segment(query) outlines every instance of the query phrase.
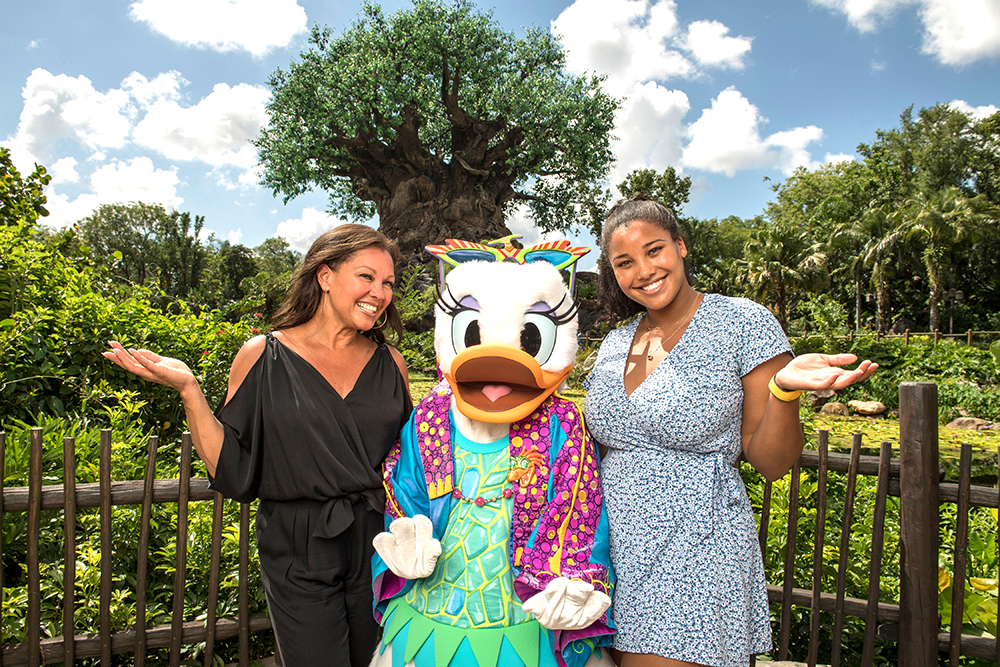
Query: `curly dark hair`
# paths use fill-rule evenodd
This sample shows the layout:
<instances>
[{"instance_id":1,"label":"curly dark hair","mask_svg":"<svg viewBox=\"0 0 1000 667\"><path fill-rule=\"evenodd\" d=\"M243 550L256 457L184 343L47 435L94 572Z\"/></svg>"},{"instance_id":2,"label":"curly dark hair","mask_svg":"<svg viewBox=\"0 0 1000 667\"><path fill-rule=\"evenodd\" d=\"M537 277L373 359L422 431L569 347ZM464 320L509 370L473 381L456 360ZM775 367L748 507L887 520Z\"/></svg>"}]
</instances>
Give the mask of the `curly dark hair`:
<instances>
[{"instance_id":1,"label":"curly dark hair","mask_svg":"<svg viewBox=\"0 0 1000 667\"><path fill-rule=\"evenodd\" d=\"M315 315L322 298L322 292L316 276L319 268L324 265L335 269L357 252L372 247L386 251L390 255L397 270L402 262L402 256L395 243L380 232L362 224L342 224L326 232L316 239L293 275L284 300L275 316L271 331L291 328L307 322ZM402 322L394 302L390 301L384 312L385 316L380 325L361 333L381 346L386 342L385 329L392 331L397 342L402 338Z\"/></svg>"},{"instance_id":2,"label":"curly dark hair","mask_svg":"<svg viewBox=\"0 0 1000 667\"><path fill-rule=\"evenodd\" d=\"M673 213L669 209L641 193L625 199L619 200L609 211L602 228L598 266L600 301L617 321L623 320L643 311L643 306L626 296L618 283L609 259L609 246L611 237L615 231L639 220L653 224L667 232L675 242L683 237L681 227Z\"/></svg>"}]
</instances>

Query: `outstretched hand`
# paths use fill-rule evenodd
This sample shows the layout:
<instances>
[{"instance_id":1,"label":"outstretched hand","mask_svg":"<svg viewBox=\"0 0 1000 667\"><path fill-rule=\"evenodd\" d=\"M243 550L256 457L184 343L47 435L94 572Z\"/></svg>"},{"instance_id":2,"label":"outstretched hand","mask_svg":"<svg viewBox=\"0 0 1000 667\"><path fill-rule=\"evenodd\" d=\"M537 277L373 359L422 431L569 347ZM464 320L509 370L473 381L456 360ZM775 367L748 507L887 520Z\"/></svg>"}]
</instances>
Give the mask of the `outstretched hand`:
<instances>
[{"instance_id":1,"label":"outstretched hand","mask_svg":"<svg viewBox=\"0 0 1000 667\"><path fill-rule=\"evenodd\" d=\"M193 373L185 363L174 358L162 357L149 350L141 349L125 349L116 341L109 341L112 350L102 352L103 356L125 370L147 380L182 391L192 386L197 386L197 381Z\"/></svg>"},{"instance_id":2,"label":"outstretched hand","mask_svg":"<svg viewBox=\"0 0 1000 667\"><path fill-rule=\"evenodd\" d=\"M839 390L866 379L878 368L878 364L865 359L853 370L839 367L857 361L856 355L847 353L832 355L811 353L796 357L775 375L775 381L780 388L787 391L830 389Z\"/></svg>"}]
</instances>

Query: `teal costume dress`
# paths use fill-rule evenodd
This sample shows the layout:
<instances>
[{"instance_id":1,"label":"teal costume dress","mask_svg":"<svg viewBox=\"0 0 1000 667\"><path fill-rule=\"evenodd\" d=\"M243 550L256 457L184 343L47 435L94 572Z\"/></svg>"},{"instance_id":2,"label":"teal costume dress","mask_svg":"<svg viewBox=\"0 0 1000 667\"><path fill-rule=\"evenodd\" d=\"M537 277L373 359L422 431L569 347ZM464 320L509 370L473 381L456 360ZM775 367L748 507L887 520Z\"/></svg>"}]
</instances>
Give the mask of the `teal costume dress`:
<instances>
[{"instance_id":1,"label":"teal costume dress","mask_svg":"<svg viewBox=\"0 0 1000 667\"><path fill-rule=\"evenodd\" d=\"M613 627L607 615L580 631L550 631L521 609L521 604L558 576L587 581L610 596L614 589L608 555L608 523L601 499L598 455L584 433L579 412L571 401L552 396L528 418L512 426L510 435L488 445L470 442L450 424L450 388L443 382L418 406L385 463L387 498L386 527L396 518L421 514L430 518L443 549L434 572L424 580L404 580L391 573L376 553L373 564L376 616L384 626L382 649L392 643L394 667L413 660L417 667L581 667L596 648L609 646Z\"/></svg>"}]
</instances>

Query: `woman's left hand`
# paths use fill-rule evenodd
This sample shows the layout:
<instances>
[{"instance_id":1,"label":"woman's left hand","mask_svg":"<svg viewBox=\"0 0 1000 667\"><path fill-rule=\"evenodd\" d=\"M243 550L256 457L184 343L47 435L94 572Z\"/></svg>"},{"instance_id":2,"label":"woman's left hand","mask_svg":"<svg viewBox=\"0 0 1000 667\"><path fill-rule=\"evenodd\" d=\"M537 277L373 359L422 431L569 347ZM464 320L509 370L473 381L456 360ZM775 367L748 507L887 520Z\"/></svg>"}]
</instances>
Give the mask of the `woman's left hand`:
<instances>
[{"instance_id":1,"label":"woman's left hand","mask_svg":"<svg viewBox=\"0 0 1000 667\"><path fill-rule=\"evenodd\" d=\"M839 390L866 379L878 368L878 364L865 359L853 370L839 368L843 365L854 363L857 359L856 355L847 353L832 355L811 353L798 356L791 361L775 375L775 381L780 389L787 391L830 389Z\"/></svg>"}]
</instances>

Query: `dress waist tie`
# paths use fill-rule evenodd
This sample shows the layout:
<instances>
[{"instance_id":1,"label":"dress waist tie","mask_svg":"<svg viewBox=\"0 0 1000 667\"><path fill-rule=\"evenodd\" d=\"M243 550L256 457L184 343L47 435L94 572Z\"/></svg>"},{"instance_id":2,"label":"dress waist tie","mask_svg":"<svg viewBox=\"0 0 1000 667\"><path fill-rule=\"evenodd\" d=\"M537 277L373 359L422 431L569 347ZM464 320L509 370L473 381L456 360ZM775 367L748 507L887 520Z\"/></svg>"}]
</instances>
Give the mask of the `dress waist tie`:
<instances>
[{"instance_id":1,"label":"dress waist tie","mask_svg":"<svg viewBox=\"0 0 1000 667\"><path fill-rule=\"evenodd\" d=\"M290 507L300 507L313 510L319 510L319 516L314 525L311 536L329 539L337 536L346 530L355 520L355 504L363 503L369 510L380 513L384 512L385 502L385 493L383 488L368 489L325 500L300 499L283 501L262 500L262 502L278 503Z\"/></svg>"},{"instance_id":2,"label":"dress waist tie","mask_svg":"<svg viewBox=\"0 0 1000 667\"><path fill-rule=\"evenodd\" d=\"M719 510L723 507L731 507L740 503L743 497L743 487L736 464L730 464L724 452L715 452L707 456L711 459L711 501L697 504L699 533L704 539L712 534L715 524L719 519Z\"/></svg>"}]
</instances>

